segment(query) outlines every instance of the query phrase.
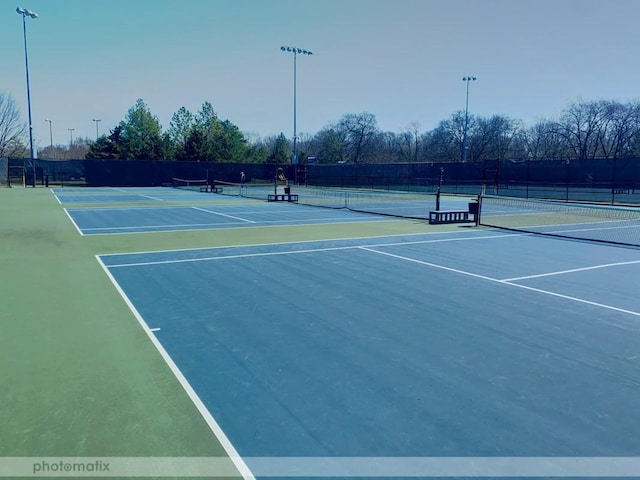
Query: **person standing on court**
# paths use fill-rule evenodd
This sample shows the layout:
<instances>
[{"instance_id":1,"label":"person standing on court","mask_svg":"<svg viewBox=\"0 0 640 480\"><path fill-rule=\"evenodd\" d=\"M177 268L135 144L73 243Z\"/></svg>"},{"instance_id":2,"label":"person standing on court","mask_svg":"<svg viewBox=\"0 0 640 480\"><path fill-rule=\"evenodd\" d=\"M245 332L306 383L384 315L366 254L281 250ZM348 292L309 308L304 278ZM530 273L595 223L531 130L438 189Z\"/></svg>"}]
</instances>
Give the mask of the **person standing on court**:
<instances>
[{"instance_id":1,"label":"person standing on court","mask_svg":"<svg viewBox=\"0 0 640 480\"><path fill-rule=\"evenodd\" d=\"M241 187L243 187L245 183L246 179L245 173L243 172L241 172L240 177L240 181Z\"/></svg>"}]
</instances>

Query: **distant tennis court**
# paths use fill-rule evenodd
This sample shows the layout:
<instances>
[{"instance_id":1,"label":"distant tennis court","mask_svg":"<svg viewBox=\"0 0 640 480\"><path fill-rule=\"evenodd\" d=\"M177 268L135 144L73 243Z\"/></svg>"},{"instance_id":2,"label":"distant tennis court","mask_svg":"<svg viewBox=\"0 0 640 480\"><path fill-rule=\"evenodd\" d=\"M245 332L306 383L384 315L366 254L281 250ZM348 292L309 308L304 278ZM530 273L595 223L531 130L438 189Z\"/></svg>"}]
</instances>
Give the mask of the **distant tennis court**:
<instances>
[{"instance_id":1,"label":"distant tennis court","mask_svg":"<svg viewBox=\"0 0 640 480\"><path fill-rule=\"evenodd\" d=\"M159 187L124 187L120 188L112 187L100 187L96 188L60 188L50 189L60 204L84 203L89 204L122 203L161 202L182 201L205 200L212 200L211 196L197 191L193 191Z\"/></svg>"},{"instance_id":2,"label":"distant tennis court","mask_svg":"<svg viewBox=\"0 0 640 480\"><path fill-rule=\"evenodd\" d=\"M66 209L67 213L79 232L83 235L135 233L166 231L177 231L228 228L243 228L273 226L282 226L382 221L380 217L352 211L319 209L282 203L271 205L261 204L239 205L217 205L158 207L130 207Z\"/></svg>"},{"instance_id":3,"label":"distant tennis court","mask_svg":"<svg viewBox=\"0 0 640 480\"><path fill-rule=\"evenodd\" d=\"M443 233L123 254L97 257L166 359L177 367L242 457L376 457L430 457L631 456L639 454L640 411L636 405L640 394L640 302L637 295L640 272L640 250L484 229Z\"/></svg>"}]
</instances>

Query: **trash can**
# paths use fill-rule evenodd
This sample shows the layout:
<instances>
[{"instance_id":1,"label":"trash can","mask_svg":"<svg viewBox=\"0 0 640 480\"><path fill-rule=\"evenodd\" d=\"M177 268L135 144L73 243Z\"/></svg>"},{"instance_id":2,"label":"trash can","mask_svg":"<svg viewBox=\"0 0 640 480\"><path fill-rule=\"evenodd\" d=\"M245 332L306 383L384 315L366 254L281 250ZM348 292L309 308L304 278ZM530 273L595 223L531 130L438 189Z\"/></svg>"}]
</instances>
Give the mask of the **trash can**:
<instances>
[{"instance_id":1,"label":"trash can","mask_svg":"<svg viewBox=\"0 0 640 480\"><path fill-rule=\"evenodd\" d=\"M476 201L472 202L471 201L468 205L469 210L469 214L476 215L478 214L479 208L479 203Z\"/></svg>"},{"instance_id":2,"label":"trash can","mask_svg":"<svg viewBox=\"0 0 640 480\"><path fill-rule=\"evenodd\" d=\"M284 191L285 195L290 195L291 191L290 185L289 187L288 185L284 187Z\"/></svg>"}]
</instances>

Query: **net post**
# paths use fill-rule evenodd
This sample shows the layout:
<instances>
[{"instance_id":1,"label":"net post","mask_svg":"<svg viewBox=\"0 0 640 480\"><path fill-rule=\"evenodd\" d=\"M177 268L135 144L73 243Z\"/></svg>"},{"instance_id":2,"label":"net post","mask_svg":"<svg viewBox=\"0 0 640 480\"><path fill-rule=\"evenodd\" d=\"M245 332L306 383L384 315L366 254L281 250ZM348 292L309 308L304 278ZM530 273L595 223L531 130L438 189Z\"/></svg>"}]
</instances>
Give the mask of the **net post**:
<instances>
[{"instance_id":1,"label":"net post","mask_svg":"<svg viewBox=\"0 0 640 480\"><path fill-rule=\"evenodd\" d=\"M477 213L475 216L475 225L477 228L480 224L480 219L482 208L482 195L478 194L477 198L478 208Z\"/></svg>"},{"instance_id":2,"label":"net post","mask_svg":"<svg viewBox=\"0 0 640 480\"><path fill-rule=\"evenodd\" d=\"M440 169L440 173L438 182L438 186L436 194L436 211L440 211L440 205L441 187L443 179L444 168L442 166Z\"/></svg>"}]
</instances>

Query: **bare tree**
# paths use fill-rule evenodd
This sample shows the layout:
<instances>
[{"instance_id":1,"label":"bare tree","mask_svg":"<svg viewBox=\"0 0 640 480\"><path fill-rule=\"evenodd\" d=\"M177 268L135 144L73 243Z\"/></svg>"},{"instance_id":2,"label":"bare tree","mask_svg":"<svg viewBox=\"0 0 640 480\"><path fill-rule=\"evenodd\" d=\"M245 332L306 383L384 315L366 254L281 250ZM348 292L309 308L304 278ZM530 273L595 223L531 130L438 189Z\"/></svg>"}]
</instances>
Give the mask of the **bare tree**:
<instances>
[{"instance_id":1,"label":"bare tree","mask_svg":"<svg viewBox=\"0 0 640 480\"><path fill-rule=\"evenodd\" d=\"M435 129L423 135L422 144L423 161L440 162L457 162L461 160L462 154L463 137L465 117L464 112L459 111L452 114L450 119L441 121ZM475 117L469 114L468 123L471 127L468 132L469 135L475 124Z\"/></svg>"},{"instance_id":2,"label":"bare tree","mask_svg":"<svg viewBox=\"0 0 640 480\"><path fill-rule=\"evenodd\" d=\"M379 132L375 115L365 112L358 114L346 114L336 125L335 130L343 133L347 141L346 145L349 158L351 162L356 163L364 161L373 154L370 148L373 143L374 138Z\"/></svg>"},{"instance_id":3,"label":"bare tree","mask_svg":"<svg viewBox=\"0 0 640 480\"><path fill-rule=\"evenodd\" d=\"M0 157L14 156L23 154L25 149L27 126L21 119L19 110L13 98L0 92Z\"/></svg>"},{"instance_id":4,"label":"bare tree","mask_svg":"<svg viewBox=\"0 0 640 480\"><path fill-rule=\"evenodd\" d=\"M567 108L562 115L559 122L555 126L555 132L565 140L568 146L573 152L574 158L584 159L597 157L600 144L599 140L606 128L607 114L607 102L603 101L596 101L585 103L574 103Z\"/></svg>"},{"instance_id":5,"label":"bare tree","mask_svg":"<svg viewBox=\"0 0 640 480\"><path fill-rule=\"evenodd\" d=\"M535 160L548 159L561 159L567 156L567 147L565 141L557 132L556 124L548 120L543 120L528 128L525 135L527 158Z\"/></svg>"},{"instance_id":6,"label":"bare tree","mask_svg":"<svg viewBox=\"0 0 640 480\"><path fill-rule=\"evenodd\" d=\"M469 139L467 142L469 146L470 156L471 160L504 159L512 158L512 145L520 127L520 122L500 115L495 115L489 118L478 118L474 125L473 130L468 131Z\"/></svg>"},{"instance_id":7,"label":"bare tree","mask_svg":"<svg viewBox=\"0 0 640 480\"><path fill-rule=\"evenodd\" d=\"M638 132L640 116L640 105L631 103L624 104L613 102L606 102L604 117L604 128L600 132L598 138L600 155L604 158L618 158L630 155L632 141Z\"/></svg>"}]
</instances>

